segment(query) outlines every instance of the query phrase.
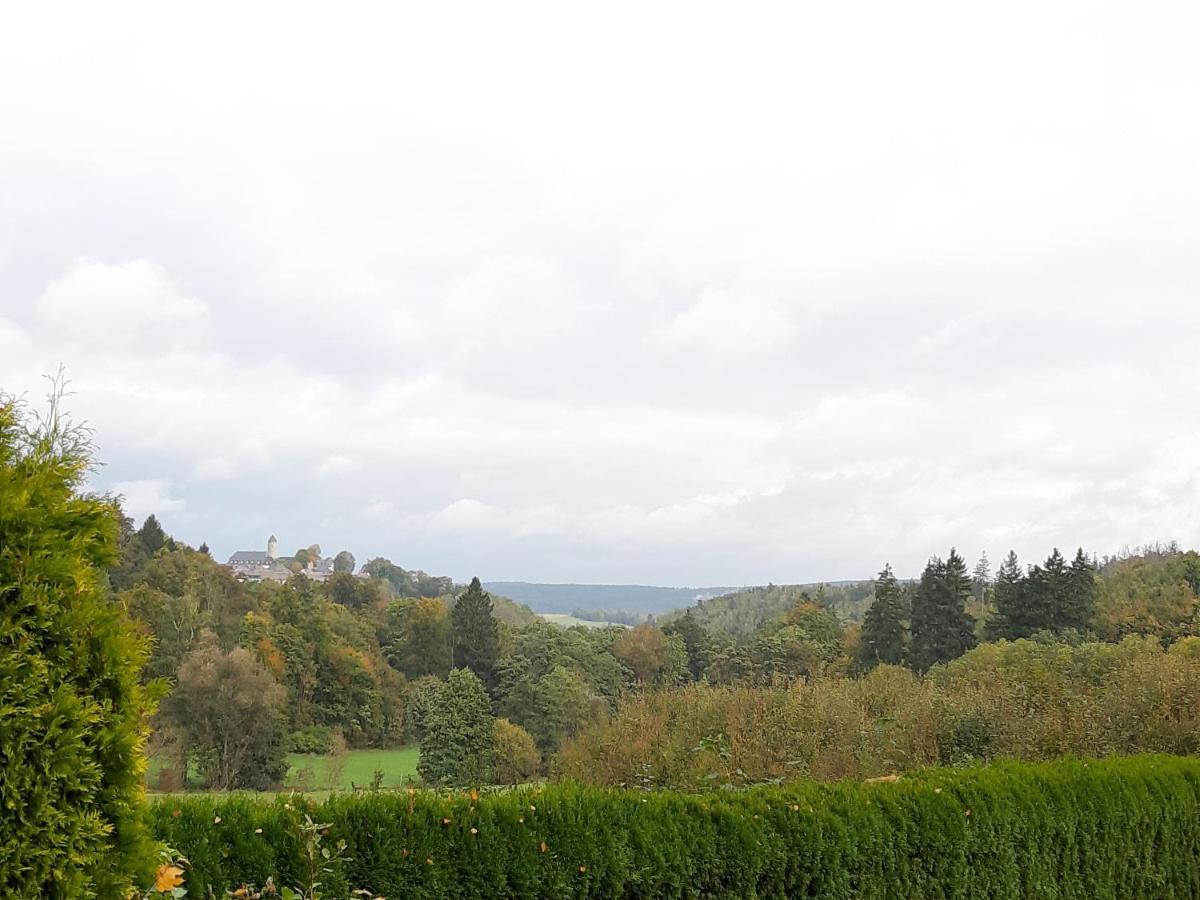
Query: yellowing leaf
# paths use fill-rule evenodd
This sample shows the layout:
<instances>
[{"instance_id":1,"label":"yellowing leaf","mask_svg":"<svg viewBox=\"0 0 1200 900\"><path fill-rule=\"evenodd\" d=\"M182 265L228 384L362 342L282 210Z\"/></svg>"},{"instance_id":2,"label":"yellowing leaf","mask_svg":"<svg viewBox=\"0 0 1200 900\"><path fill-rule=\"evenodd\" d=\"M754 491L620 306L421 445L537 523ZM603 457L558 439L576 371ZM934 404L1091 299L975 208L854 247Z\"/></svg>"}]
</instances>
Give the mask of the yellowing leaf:
<instances>
[{"instance_id":1,"label":"yellowing leaf","mask_svg":"<svg viewBox=\"0 0 1200 900\"><path fill-rule=\"evenodd\" d=\"M161 893L167 893L183 884L183 870L173 865L165 864L157 869L155 877L154 889Z\"/></svg>"}]
</instances>

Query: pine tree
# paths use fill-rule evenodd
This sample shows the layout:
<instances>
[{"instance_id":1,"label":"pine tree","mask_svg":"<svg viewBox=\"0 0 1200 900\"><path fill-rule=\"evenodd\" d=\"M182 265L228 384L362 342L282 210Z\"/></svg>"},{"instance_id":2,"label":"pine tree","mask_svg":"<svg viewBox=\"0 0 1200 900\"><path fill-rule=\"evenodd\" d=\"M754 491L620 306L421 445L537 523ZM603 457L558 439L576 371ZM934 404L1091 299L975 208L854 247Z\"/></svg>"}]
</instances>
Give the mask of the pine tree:
<instances>
[{"instance_id":1,"label":"pine tree","mask_svg":"<svg viewBox=\"0 0 1200 900\"><path fill-rule=\"evenodd\" d=\"M154 514L150 514L144 521L138 532L138 536L148 554L152 555L167 544L167 535Z\"/></svg>"},{"instance_id":2,"label":"pine tree","mask_svg":"<svg viewBox=\"0 0 1200 900\"><path fill-rule=\"evenodd\" d=\"M991 585L991 578L990 563L987 553L983 551L974 569L972 587L974 597L980 604L988 603Z\"/></svg>"},{"instance_id":3,"label":"pine tree","mask_svg":"<svg viewBox=\"0 0 1200 900\"><path fill-rule=\"evenodd\" d=\"M1050 555L1041 566L1035 565L1030 568L1025 580L1022 602L1023 615L1020 628L1014 630L1013 638L1029 637L1040 632L1058 633L1062 629L1069 598L1068 572L1065 559L1055 547Z\"/></svg>"},{"instance_id":4,"label":"pine tree","mask_svg":"<svg viewBox=\"0 0 1200 900\"><path fill-rule=\"evenodd\" d=\"M1011 639L1026 635L1023 610L1025 577L1015 552L1010 550L998 571L993 591L995 610L985 627L985 634L988 640Z\"/></svg>"},{"instance_id":5,"label":"pine tree","mask_svg":"<svg viewBox=\"0 0 1200 900\"><path fill-rule=\"evenodd\" d=\"M1080 547L1071 564L1067 576L1068 580L1067 599L1061 624L1063 629L1086 630L1091 623L1094 613L1097 589L1095 568Z\"/></svg>"},{"instance_id":6,"label":"pine tree","mask_svg":"<svg viewBox=\"0 0 1200 900\"><path fill-rule=\"evenodd\" d=\"M913 599L909 663L916 671L923 672L938 663L954 659L973 647L976 642L972 620L965 610L965 604L970 595L971 581L962 558L953 548L945 563L937 558L931 560L924 571Z\"/></svg>"},{"instance_id":7,"label":"pine tree","mask_svg":"<svg viewBox=\"0 0 1200 900\"><path fill-rule=\"evenodd\" d=\"M495 687L495 669L499 648L498 626L493 614L493 608L490 595L484 592L479 579L475 577L456 601L451 615L452 664L457 668L467 668L476 674L490 693Z\"/></svg>"},{"instance_id":8,"label":"pine tree","mask_svg":"<svg viewBox=\"0 0 1200 900\"><path fill-rule=\"evenodd\" d=\"M1045 627L1053 632L1058 633L1068 627L1071 616L1071 581L1067 563L1058 548L1054 548L1044 564L1047 596L1043 605L1047 612Z\"/></svg>"},{"instance_id":9,"label":"pine tree","mask_svg":"<svg viewBox=\"0 0 1200 900\"><path fill-rule=\"evenodd\" d=\"M424 780L432 784L454 786L477 786L490 782L494 763L494 724L489 697L482 682L471 670L460 668L451 671L446 681L438 690L437 701L425 716L425 734L421 742L418 772Z\"/></svg>"},{"instance_id":10,"label":"pine tree","mask_svg":"<svg viewBox=\"0 0 1200 900\"><path fill-rule=\"evenodd\" d=\"M875 584L874 593L875 599L865 615L860 636L858 663L861 669L869 669L881 663L895 665L903 663L905 648L905 619L907 614L903 594L889 564L880 572Z\"/></svg>"}]
</instances>

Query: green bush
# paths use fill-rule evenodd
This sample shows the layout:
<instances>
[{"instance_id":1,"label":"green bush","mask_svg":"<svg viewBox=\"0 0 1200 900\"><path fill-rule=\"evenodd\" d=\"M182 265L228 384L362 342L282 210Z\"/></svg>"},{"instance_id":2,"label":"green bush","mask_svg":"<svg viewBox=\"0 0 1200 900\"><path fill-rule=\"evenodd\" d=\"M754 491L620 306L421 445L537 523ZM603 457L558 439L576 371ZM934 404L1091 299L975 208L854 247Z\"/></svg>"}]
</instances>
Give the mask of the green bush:
<instances>
[{"instance_id":1,"label":"green bush","mask_svg":"<svg viewBox=\"0 0 1200 900\"><path fill-rule=\"evenodd\" d=\"M931 769L893 783L803 783L700 794L604 789L568 785L519 789L477 797L471 792L384 793L334 796L320 805L298 798L263 801L241 796L160 799L150 814L155 832L190 858L189 897L250 882L300 883L304 873L303 816L329 824L329 842L346 841L345 857L325 879L328 897L346 897L352 888L405 898L530 897L646 897L997 898L1064 897L1160 900L1200 896L1200 760L1145 755L1095 761L1070 760L1036 764L1005 763L969 769Z\"/></svg>"},{"instance_id":2,"label":"green bush","mask_svg":"<svg viewBox=\"0 0 1200 900\"><path fill-rule=\"evenodd\" d=\"M1098 757L1144 753L1200 754L1200 642L1182 641L1167 651L1155 637L1130 637L1118 644L1088 643L1073 645L1025 640L984 644L921 677L899 667L880 665L860 678L828 677L781 686L695 684L672 690L638 694L623 700L616 713L587 727L561 748L552 771L585 784L645 784L690 789L763 783L806 776L822 779L865 778L937 765L1005 759L1035 761L1070 755Z\"/></svg>"},{"instance_id":3,"label":"green bush","mask_svg":"<svg viewBox=\"0 0 1200 900\"><path fill-rule=\"evenodd\" d=\"M289 741L289 749L292 753L325 755L332 751L334 734L330 727L323 725L311 725L291 733Z\"/></svg>"},{"instance_id":4,"label":"green bush","mask_svg":"<svg viewBox=\"0 0 1200 900\"><path fill-rule=\"evenodd\" d=\"M114 503L81 493L90 462L86 439L62 423L53 405L48 419L32 424L19 406L0 397L0 897L124 897L129 884L145 880L155 855L143 825L143 751L148 703L138 678L147 651L117 608L104 597L103 568L115 562L118 522Z\"/></svg>"}]
</instances>

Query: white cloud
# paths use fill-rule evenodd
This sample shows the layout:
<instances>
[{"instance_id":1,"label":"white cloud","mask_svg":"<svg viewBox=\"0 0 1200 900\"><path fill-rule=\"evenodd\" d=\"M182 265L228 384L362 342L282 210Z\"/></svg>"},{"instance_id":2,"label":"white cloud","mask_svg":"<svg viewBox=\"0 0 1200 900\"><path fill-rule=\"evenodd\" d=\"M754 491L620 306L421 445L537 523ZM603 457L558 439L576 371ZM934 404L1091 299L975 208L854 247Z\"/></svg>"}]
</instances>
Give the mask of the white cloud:
<instances>
[{"instance_id":1,"label":"white cloud","mask_svg":"<svg viewBox=\"0 0 1200 900\"><path fill-rule=\"evenodd\" d=\"M218 456L216 457L207 457L198 461L194 470L194 474L197 479L202 481L217 480L226 480L234 478L238 470L237 465L231 458Z\"/></svg>"},{"instance_id":2,"label":"white cloud","mask_svg":"<svg viewBox=\"0 0 1200 900\"><path fill-rule=\"evenodd\" d=\"M271 465L273 458L270 442L264 437L253 436L239 438L222 448L223 452L219 454L202 458L197 462L193 471L193 477L200 481L230 480L246 474L262 470ZM231 402L240 402L235 398L231 398Z\"/></svg>"},{"instance_id":3,"label":"white cloud","mask_svg":"<svg viewBox=\"0 0 1200 900\"><path fill-rule=\"evenodd\" d=\"M694 304L671 320L664 333L665 340L671 343L713 348L725 351L759 351L789 340L795 331L795 322L784 305L770 298L751 292L736 292L724 289L706 288Z\"/></svg>"},{"instance_id":4,"label":"white cloud","mask_svg":"<svg viewBox=\"0 0 1200 900\"><path fill-rule=\"evenodd\" d=\"M58 337L70 337L126 346L140 340L167 346L190 343L207 330L208 310L204 303L182 295L168 280L161 268L148 260L140 259L124 263L111 264L80 258L65 273L49 285L36 302L39 328Z\"/></svg>"},{"instance_id":5,"label":"white cloud","mask_svg":"<svg viewBox=\"0 0 1200 900\"><path fill-rule=\"evenodd\" d=\"M314 470L319 477L334 477L348 475L361 469L361 463L348 457L338 454L334 454L325 458Z\"/></svg>"},{"instance_id":6,"label":"white cloud","mask_svg":"<svg viewBox=\"0 0 1200 900\"><path fill-rule=\"evenodd\" d=\"M183 510L186 504L182 499L172 497L172 483L167 479L145 479L141 480L118 482L112 486L111 492L122 499L122 505L126 514L136 520L141 520L151 514L160 515L165 512Z\"/></svg>"},{"instance_id":7,"label":"white cloud","mask_svg":"<svg viewBox=\"0 0 1200 900\"><path fill-rule=\"evenodd\" d=\"M377 495L372 497L366 506L362 509L362 514L366 519L383 520L389 518L395 511L395 506L392 502L381 496Z\"/></svg>"}]
</instances>

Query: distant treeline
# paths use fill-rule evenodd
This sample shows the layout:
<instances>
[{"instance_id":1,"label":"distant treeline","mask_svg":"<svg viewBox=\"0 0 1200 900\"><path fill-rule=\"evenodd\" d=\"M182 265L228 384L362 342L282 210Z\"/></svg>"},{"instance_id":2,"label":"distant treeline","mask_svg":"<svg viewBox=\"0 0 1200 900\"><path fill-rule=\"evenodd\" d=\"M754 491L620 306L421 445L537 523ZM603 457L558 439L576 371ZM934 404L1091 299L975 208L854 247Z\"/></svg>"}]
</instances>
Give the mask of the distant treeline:
<instances>
[{"instance_id":1,"label":"distant treeline","mask_svg":"<svg viewBox=\"0 0 1200 900\"><path fill-rule=\"evenodd\" d=\"M917 582L901 582L886 566L875 581L820 585L771 585L700 600L686 610L649 621L625 606L571 606L577 618L620 623L608 628L560 628L539 619L528 608L475 586L432 598L419 593L454 589L451 582L378 560L368 563L369 579L338 571L322 584L299 575L286 584L240 582L207 555L173 540L151 518L139 529L124 523L120 562L110 572L116 599L154 640L145 675L173 684L155 722L158 757L170 759L156 787L180 787L183 772L197 772L213 787L273 787L281 784L286 751L422 743L422 777L431 783L454 784L475 780L518 781L564 770L563 744L636 711L638 699L693 683L702 694L670 712L682 722L710 707L703 692L726 686L755 689L806 683L850 682L882 663L905 666L919 674L955 659L984 641L1025 638L1070 644L1145 634L1166 646L1199 632L1200 556L1170 546L1098 564L1080 550L1069 559L1055 550L1042 563L1024 568L1011 554L994 577L984 558L971 571L957 551L931 561ZM707 728L685 740L689 760L710 759L692 750L711 739L719 759L722 728ZM645 750L636 721L617 743L625 750ZM966 730L996 726L983 720L963 725ZM1171 656L1163 666L1183 665Z\"/></svg>"},{"instance_id":2,"label":"distant treeline","mask_svg":"<svg viewBox=\"0 0 1200 900\"><path fill-rule=\"evenodd\" d=\"M541 613L569 613L576 608L597 609L622 609L642 614L658 614L692 605L699 600L719 596L737 589L733 587L677 588L640 585L554 584L520 582L487 582L482 586L491 593L509 597Z\"/></svg>"}]
</instances>

